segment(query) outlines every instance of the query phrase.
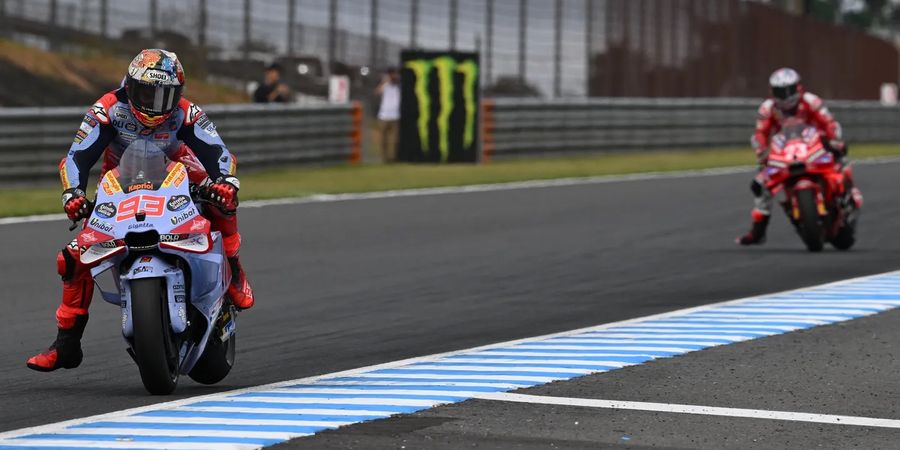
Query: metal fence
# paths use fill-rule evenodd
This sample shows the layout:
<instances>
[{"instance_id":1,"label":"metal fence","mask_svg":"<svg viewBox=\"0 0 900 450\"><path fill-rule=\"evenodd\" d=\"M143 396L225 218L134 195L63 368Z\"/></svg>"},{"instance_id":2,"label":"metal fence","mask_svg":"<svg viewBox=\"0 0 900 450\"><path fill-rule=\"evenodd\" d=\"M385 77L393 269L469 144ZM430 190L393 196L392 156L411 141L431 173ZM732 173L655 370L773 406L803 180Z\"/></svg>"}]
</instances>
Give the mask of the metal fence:
<instances>
[{"instance_id":1,"label":"metal fence","mask_svg":"<svg viewBox=\"0 0 900 450\"><path fill-rule=\"evenodd\" d=\"M768 74L779 65L798 66L813 90L828 98L878 99L880 82L897 82L897 52L890 43L859 32L787 13L768 5L740 0L205 0L0 0L0 35L9 30L22 34L41 34L70 45L77 29L92 46L97 43L88 36L109 36L108 44L124 52L128 44L163 42L185 56L194 55L199 61L190 61L193 73L203 73L203 57L230 62L219 67L234 67L236 61L245 63L242 77L259 75L260 64L249 64L251 60L287 55L303 59L304 72L320 65L325 72L339 70L363 79L359 84L368 91L384 67L397 64L401 48L450 49L482 53L482 83L488 95L540 95L545 97L622 96L709 96L742 97L763 95Z\"/></svg>"},{"instance_id":2,"label":"metal fence","mask_svg":"<svg viewBox=\"0 0 900 450\"><path fill-rule=\"evenodd\" d=\"M224 141L237 155L240 168L252 168L288 164L312 163L319 164L360 160L362 139L362 112L358 103L347 106L310 107L294 105L212 105L204 109L216 125ZM80 122L85 113L84 108L0 108L0 182L22 182L51 179L58 176L58 163L69 147Z\"/></svg>"},{"instance_id":3,"label":"metal fence","mask_svg":"<svg viewBox=\"0 0 900 450\"><path fill-rule=\"evenodd\" d=\"M623 98L618 99L562 100L552 101L528 99L500 99L484 101L483 109L483 159L549 154L654 149L749 146L760 99L670 99ZM875 102L851 101L831 101L829 106L843 127L845 137L849 143L900 143L900 108L883 106Z\"/></svg>"}]
</instances>

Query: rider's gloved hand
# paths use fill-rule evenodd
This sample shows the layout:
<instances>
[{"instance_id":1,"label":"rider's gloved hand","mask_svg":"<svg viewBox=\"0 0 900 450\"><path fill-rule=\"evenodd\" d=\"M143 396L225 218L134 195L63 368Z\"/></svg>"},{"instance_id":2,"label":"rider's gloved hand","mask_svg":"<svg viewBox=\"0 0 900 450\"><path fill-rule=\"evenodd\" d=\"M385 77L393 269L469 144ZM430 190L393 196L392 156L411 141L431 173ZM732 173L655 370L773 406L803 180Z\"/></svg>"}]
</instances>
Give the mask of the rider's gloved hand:
<instances>
[{"instance_id":1,"label":"rider's gloved hand","mask_svg":"<svg viewBox=\"0 0 900 450\"><path fill-rule=\"evenodd\" d=\"M83 190L75 188L71 188L64 191L62 197L62 201L64 209L69 219L73 221L77 221L89 217L92 207L91 203L86 197Z\"/></svg>"},{"instance_id":2,"label":"rider's gloved hand","mask_svg":"<svg viewBox=\"0 0 900 450\"><path fill-rule=\"evenodd\" d=\"M843 140L839 139L832 139L827 141L827 145L826 146L828 150L838 156L846 156L848 148L846 144Z\"/></svg>"},{"instance_id":3,"label":"rider's gloved hand","mask_svg":"<svg viewBox=\"0 0 900 450\"><path fill-rule=\"evenodd\" d=\"M214 182L207 178L199 187L199 193L201 197L219 207L222 211L230 214L235 212L238 205L237 193L240 185L239 180L233 176L222 176Z\"/></svg>"}]
</instances>

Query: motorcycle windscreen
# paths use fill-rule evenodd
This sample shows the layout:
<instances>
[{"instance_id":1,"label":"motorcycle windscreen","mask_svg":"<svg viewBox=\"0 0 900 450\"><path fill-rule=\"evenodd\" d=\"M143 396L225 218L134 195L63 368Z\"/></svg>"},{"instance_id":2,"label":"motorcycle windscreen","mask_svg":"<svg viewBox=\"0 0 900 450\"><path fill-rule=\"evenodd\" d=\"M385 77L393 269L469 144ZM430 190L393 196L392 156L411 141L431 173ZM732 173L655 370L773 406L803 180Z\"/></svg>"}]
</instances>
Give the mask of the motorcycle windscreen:
<instances>
[{"instance_id":1,"label":"motorcycle windscreen","mask_svg":"<svg viewBox=\"0 0 900 450\"><path fill-rule=\"evenodd\" d=\"M166 156L164 151L151 141L135 140L123 152L118 168L118 181L126 193L141 189L156 190L168 174Z\"/></svg>"}]
</instances>

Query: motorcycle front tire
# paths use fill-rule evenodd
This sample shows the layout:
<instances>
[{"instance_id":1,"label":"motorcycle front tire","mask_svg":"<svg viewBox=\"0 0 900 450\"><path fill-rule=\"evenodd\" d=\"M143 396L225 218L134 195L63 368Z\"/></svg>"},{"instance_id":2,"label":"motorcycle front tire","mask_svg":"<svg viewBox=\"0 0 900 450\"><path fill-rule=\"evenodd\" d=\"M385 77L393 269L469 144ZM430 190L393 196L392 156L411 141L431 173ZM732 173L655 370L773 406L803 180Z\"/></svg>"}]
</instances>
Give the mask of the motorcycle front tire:
<instances>
[{"instance_id":1,"label":"motorcycle front tire","mask_svg":"<svg viewBox=\"0 0 900 450\"><path fill-rule=\"evenodd\" d=\"M815 190L807 189L797 191L796 195L800 217L798 221L798 226L801 238L809 251L814 252L818 252L822 250L824 245L824 229L818 213L816 194Z\"/></svg>"},{"instance_id":2,"label":"motorcycle front tire","mask_svg":"<svg viewBox=\"0 0 900 450\"><path fill-rule=\"evenodd\" d=\"M164 278L146 278L131 281L132 320L134 328L133 345L135 360L139 368L142 382L149 393L155 395L169 395L176 389L179 377L178 364L178 352L173 338L168 316L168 306Z\"/></svg>"}]
</instances>

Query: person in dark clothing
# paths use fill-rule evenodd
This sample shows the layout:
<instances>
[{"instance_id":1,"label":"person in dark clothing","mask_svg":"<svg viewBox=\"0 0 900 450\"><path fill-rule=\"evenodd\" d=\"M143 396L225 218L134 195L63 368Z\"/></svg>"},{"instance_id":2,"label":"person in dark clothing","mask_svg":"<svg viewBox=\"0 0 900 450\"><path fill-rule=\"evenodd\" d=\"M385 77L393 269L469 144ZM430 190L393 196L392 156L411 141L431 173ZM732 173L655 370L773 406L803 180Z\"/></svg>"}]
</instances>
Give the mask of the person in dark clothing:
<instances>
[{"instance_id":1,"label":"person in dark clothing","mask_svg":"<svg viewBox=\"0 0 900 450\"><path fill-rule=\"evenodd\" d=\"M263 82L258 86L253 95L253 101L256 103L289 103L292 99L292 94L287 85L281 82L281 78L283 70L280 65L273 63L266 68L264 75Z\"/></svg>"}]
</instances>

